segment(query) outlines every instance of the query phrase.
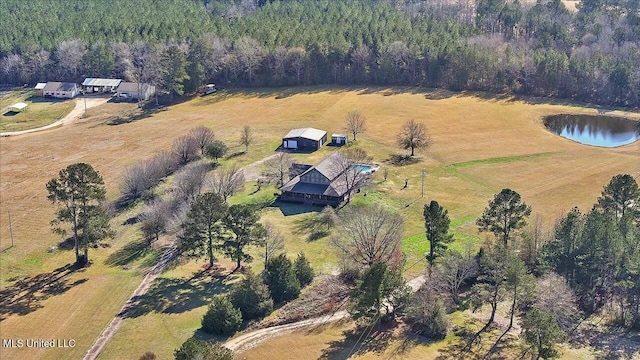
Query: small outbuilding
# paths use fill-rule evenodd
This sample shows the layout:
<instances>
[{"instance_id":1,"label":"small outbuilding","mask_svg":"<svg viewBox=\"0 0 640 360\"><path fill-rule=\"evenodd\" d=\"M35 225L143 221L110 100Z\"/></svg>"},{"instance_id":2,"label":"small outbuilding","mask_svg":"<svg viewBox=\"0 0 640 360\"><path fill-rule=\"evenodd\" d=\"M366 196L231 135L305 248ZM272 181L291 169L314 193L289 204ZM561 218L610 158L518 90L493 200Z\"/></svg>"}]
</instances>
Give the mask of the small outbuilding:
<instances>
[{"instance_id":1,"label":"small outbuilding","mask_svg":"<svg viewBox=\"0 0 640 360\"><path fill-rule=\"evenodd\" d=\"M43 96L43 90L47 83L37 83L35 87L34 88L36 97L37 96Z\"/></svg>"},{"instance_id":2,"label":"small outbuilding","mask_svg":"<svg viewBox=\"0 0 640 360\"><path fill-rule=\"evenodd\" d=\"M327 132L325 131L313 128L300 128L291 130L284 138L283 136L282 146L284 149L288 149L308 151L314 151L319 149L327 142Z\"/></svg>"},{"instance_id":3,"label":"small outbuilding","mask_svg":"<svg viewBox=\"0 0 640 360\"><path fill-rule=\"evenodd\" d=\"M136 101L141 100L143 101L149 99L155 92L155 88L153 85L145 83L121 82L116 91L116 95L118 99L127 100L131 100Z\"/></svg>"},{"instance_id":4,"label":"small outbuilding","mask_svg":"<svg viewBox=\"0 0 640 360\"><path fill-rule=\"evenodd\" d=\"M83 81L82 85L86 93L94 93L115 92L118 87L122 81L122 79L114 79L92 78L87 78Z\"/></svg>"},{"instance_id":5,"label":"small outbuilding","mask_svg":"<svg viewBox=\"0 0 640 360\"><path fill-rule=\"evenodd\" d=\"M332 140L331 144L335 146L342 146L347 144L348 142L348 136L344 134L332 134Z\"/></svg>"},{"instance_id":6,"label":"small outbuilding","mask_svg":"<svg viewBox=\"0 0 640 360\"><path fill-rule=\"evenodd\" d=\"M44 97L65 98L73 98L80 93L80 89L76 83L58 82L49 82L42 88L42 94Z\"/></svg>"},{"instance_id":7,"label":"small outbuilding","mask_svg":"<svg viewBox=\"0 0 640 360\"><path fill-rule=\"evenodd\" d=\"M23 111L27 108L28 104L22 102L18 102L18 103L13 104L9 107L9 111L11 112L18 113Z\"/></svg>"}]
</instances>

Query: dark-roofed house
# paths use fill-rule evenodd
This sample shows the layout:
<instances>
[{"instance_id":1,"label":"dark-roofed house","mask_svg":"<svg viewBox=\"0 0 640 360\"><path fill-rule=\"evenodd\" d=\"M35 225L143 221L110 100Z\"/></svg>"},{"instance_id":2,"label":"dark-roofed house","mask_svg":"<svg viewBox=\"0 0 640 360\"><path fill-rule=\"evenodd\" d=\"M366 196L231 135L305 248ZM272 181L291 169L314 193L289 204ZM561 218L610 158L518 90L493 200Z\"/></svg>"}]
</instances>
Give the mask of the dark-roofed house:
<instances>
[{"instance_id":1,"label":"dark-roofed house","mask_svg":"<svg viewBox=\"0 0 640 360\"><path fill-rule=\"evenodd\" d=\"M357 173L356 170L350 167L345 170L343 166L336 166L336 164L344 164L344 157L340 154L335 152L313 166L301 164L294 164L290 172L292 178L280 188L281 194L279 199L283 201L300 203L312 205L326 205L337 206L341 204L345 199L349 190L349 187L345 176L341 176L347 171L355 172L352 176L366 176L363 174ZM298 175L295 173L301 171ZM351 189L352 192L357 189Z\"/></svg>"},{"instance_id":2,"label":"dark-roofed house","mask_svg":"<svg viewBox=\"0 0 640 360\"><path fill-rule=\"evenodd\" d=\"M80 93L80 89L76 83L56 82L47 82L45 86L42 89L42 94L44 97L67 98L72 98L76 96Z\"/></svg>"},{"instance_id":3,"label":"dark-roofed house","mask_svg":"<svg viewBox=\"0 0 640 360\"><path fill-rule=\"evenodd\" d=\"M82 84L86 93L115 92L116 89L122 81L121 79L114 79L92 78L86 78Z\"/></svg>"},{"instance_id":4,"label":"dark-roofed house","mask_svg":"<svg viewBox=\"0 0 640 360\"><path fill-rule=\"evenodd\" d=\"M327 140L327 132L322 130L311 128L300 128L298 129L293 129L283 138L282 145L283 149L290 149L310 151L314 151L320 149Z\"/></svg>"},{"instance_id":5,"label":"dark-roofed house","mask_svg":"<svg viewBox=\"0 0 640 360\"><path fill-rule=\"evenodd\" d=\"M118 99L127 100L146 100L152 96L155 92L155 88L153 85L145 83L121 82L116 91L116 95Z\"/></svg>"}]
</instances>

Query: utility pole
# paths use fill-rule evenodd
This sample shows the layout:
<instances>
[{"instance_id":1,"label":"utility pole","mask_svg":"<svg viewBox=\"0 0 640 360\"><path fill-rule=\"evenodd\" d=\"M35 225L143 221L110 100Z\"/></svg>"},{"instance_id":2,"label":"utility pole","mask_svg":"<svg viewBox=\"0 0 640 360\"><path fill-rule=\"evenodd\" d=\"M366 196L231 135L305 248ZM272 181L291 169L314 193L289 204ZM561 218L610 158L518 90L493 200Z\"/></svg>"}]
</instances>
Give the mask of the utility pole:
<instances>
[{"instance_id":1,"label":"utility pole","mask_svg":"<svg viewBox=\"0 0 640 360\"><path fill-rule=\"evenodd\" d=\"M11 247L15 246L14 245L14 239L12 229L12 224L10 211L8 210L9 225L10 233L11 243Z\"/></svg>"},{"instance_id":2,"label":"utility pole","mask_svg":"<svg viewBox=\"0 0 640 360\"><path fill-rule=\"evenodd\" d=\"M426 173L425 169L422 169L421 175L422 183L422 190L421 197L424 197L424 193L425 179Z\"/></svg>"}]
</instances>

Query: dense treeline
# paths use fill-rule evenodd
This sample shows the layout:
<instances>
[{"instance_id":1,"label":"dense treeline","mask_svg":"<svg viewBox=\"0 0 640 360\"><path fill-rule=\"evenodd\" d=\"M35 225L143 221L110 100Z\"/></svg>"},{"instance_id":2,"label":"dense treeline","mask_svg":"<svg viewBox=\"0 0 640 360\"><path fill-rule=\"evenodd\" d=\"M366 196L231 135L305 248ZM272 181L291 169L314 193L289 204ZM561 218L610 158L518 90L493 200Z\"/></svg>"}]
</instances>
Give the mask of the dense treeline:
<instances>
[{"instance_id":1,"label":"dense treeline","mask_svg":"<svg viewBox=\"0 0 640 360\"><path fill-rule=\"evenodd\" d=\"M585 0L577 13L569 12L559 0L540 0L535 4L525 5L516 0L484 0L454 2L435 0L374 0L366 2L298 0L278 1L252 0L209 1L205 0L136 2L89 2L7 1L0 5L0 15L5 19L0 37L0 83L19 84L50 80L80 81L85 76L119 77L153 82L174 93L193 92L209 81L230 86L283 86L321 84L410 85L558 97L609 105L638 106L640 102L640 19L637 0Z\"/></svg>"},{"instance_id":2,"label":"dense treeline","mask_svg":"<svg viewBox=\"0 0 640 360\"><path fill-rule=\"evenodd\" d=\"M618 319L621 325L640 329L640 191L634 178L629 175L616 175L604 189L598 201L589 213L583 214L576 207L561 218L555 227L553 240L545 244L541 253L541 264L545 267L549 267L567 279L568 283L576 292L582 309L589 313L593 312L608 304L613 308L617 308Z\"/></svg>"}]
</instances>

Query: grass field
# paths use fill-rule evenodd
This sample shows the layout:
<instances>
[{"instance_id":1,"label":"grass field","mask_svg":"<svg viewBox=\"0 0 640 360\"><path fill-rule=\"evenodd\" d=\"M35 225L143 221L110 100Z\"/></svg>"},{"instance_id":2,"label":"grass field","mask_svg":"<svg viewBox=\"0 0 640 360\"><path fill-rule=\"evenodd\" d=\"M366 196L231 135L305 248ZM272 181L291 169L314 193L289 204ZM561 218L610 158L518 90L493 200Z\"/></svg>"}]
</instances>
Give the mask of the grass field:
<instances>
[{"instance_id":1,"label":"grass field","mask_svg":"<svg viewBox=\"0 0 640 360\"><path fill-rule=\"evenodd\" d=\"M62 168L74 162L88 162L103 174L111 200L118 196L118 180L126 167L170 147L174 139L198 125L208 126L239 155L225 161L243 166L270 155L290 128L312 126L332 132L343 132L342 123L347 111L361 110L368 120L368 128L355 145L363 148L390 173L386 182L377 174L366 196L357 195L353 204L379 203L405 218L403 246L408 253L409 277L424 270L422 258L427 248L423 242L422 205L434 198L448 209L453 221L453 231L458 241L452 246L461 248L468 241L476 244L485 236L477 234L473 222L496 192L505 187L515 189L548 224L575 205L587 211L611 177L619 173L637 174L640 170L640 141L624 147L607 149L585 146L561 138L545 130L540 120L543 115L562 113L596 113L596 110L573 105L542 103L538 101L488 98L483 94L464 94L412 89L361 89L312 87L284 91L256 90L199 97L145 116L128 107L110 103L90 110L81 123L59 129L0 140L0 288L8 293L17 288L16 280L37 278L69 263L74 255L67 251L46 252L61 239L51 232L49 224L55 209L46 200L45 183ZM75 338L78 344L71 352L42 350L28 352L2 349L2 359L76 357L85 352L137 285L142 276L145 258L133 263L130 271L118 265L107 265L109 256L141 238L136 227L122 225L131 214L122 214L112 222L119 232L109 247L90 251L94 264L84 271L68 274L62 279L64 291L46 291L27 314L4 311L0 325L2 336ZM162 358L171 357L171 350L193 334L205 309L204 302L180 313L154 309L126 322L106 349L103 358L121 358L152 350ZM287 253L304 251L319 272L334 272L339 266L328 236L310 239L308 234L296 230L314 209L293 206L273 207L263 210L263 219L272 222L285 235ZM385 161L401 151L395 146L395 136L401 124L409 118L424 123L434 143L415 165L395 167ZM234 201L259 201L272 195L275 189L266 187L256 194L251 183ZM255 142L246 154L240 154L239 134L243 125L250 125L255 132ZM201 262L173 270L162 277L191 279ZM295 155L299 162L314 163L331 152L333 148L325 147L316 153ZM420 198L420 172L427 170L425 198ZM10 248L9 212L15 245ZM122 111L127 112L127 121L114 121ZM203 285L196 288L200 294L210 288ZM141 346L131 349L131 337ZM403 190L404 178L409 178L409 187ZM194 284L182 281L187 289ZM260 260L252 265L261 268Z\"/></svg>"},{"instance_id":2,"label":"grass field","mask_svg":"<svg viewBox=\"0 0 640 360\"><path fill-rule=\"evenodd\" d=\"M34 96L34 92L31 90L0 92L0 131L4 132L25 130L50 124L60 119L69 113L75 106L75 100L67 100L47 99ZM7 112L7 108L17 102L26 102L28 106L25 111L16 114Z\"/></svg>"}]
</instances>

